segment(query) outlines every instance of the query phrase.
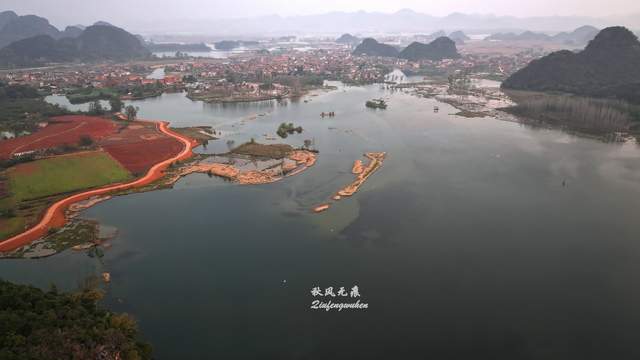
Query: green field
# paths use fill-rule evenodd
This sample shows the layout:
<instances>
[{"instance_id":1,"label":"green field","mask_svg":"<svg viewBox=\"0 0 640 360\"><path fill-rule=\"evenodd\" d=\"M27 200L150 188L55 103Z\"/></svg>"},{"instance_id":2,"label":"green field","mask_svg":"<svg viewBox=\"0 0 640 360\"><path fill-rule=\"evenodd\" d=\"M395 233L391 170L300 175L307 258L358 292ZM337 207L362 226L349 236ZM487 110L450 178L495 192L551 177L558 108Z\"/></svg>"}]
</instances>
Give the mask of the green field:
<instances>
[{"instance_id":1,"label":"green field","mask_svg":"<svg viewBox=\"0 0 640 360\"><path fill-rule=\"evenodd\" d=\"M20 164L10 168L0 175L0 180L6 181L8 188L8 195L0 199L0 239L4 239L16 234L23 230L26 224L33 223L51 202L47 197L60 194L98 187L113 183L122 182L132 179L132 175L108 154L100 151L90 152L61 156Z\"/></svg>"},{"instance_id":2,"label":"green field","mask_svg":"<svg viewBox=\"0 0 640 360\"><path fill-rule=\"evenodd\" d=\"M20 232L20 231L24 229L25 223L25 219L21 217L15 217L11 218L5 219L0 218L0 239L4 239L9 237Z\"/></svg>"},{"instance_id":3,"label":"green field","mask_svg":"<svg viewBox=\"0 0 640 360\"><path fill-rule=\"evenodd\" d=\"M39 198L83 189L96 187L112 183L121 182L132 178L131 174L127 171L115 160L104 152L89 152L73 155L55 157L18 165L8 170L9 191L13 199L17 202Z\"/></svg>"}]
</instances>

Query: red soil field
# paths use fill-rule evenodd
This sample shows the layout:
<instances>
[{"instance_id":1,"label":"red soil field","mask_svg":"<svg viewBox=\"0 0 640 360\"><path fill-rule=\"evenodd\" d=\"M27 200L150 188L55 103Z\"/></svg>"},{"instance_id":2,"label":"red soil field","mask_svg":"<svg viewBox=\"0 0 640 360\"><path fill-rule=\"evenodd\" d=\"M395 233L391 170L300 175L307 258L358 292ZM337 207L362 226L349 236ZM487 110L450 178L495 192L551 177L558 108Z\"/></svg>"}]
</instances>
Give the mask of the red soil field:
<instances>
[{"instance_id":1,"label":"red soil field","mask_svg":"<svg viewBox=\"0 0 640 360\"><path fill-rule=\"evenodd\" d=\"M6 183L1 178L0 180L0 199L1 199L6 196L8 196L8 192Z\"/></svg>"},{"instance_id":2,"label":"red soil field","mask_svg":"<svg viewBox=\"0 0 640 360\"><path fill-rule=\"evenodd\" d=\"M118 133L105 138L100 143L105 150L135 176L146 172L155 164L172 157L179 153L184 146L180 141L159 131L155 123L137 122Z\"/></svg>"},{"instance_id":3,"label":"red soil field","mask_svg":"<svg viewBox=\"0 0 640 360\"><path fill-rule=\"evenodd\" d=\"M2 141L0 141L0 159L9 159L13 154L27 151L47 149L67 144L72 145L78 144L82 136L89 136L95 140L99 140L110 134L114 133L117 127L115 123L109 120L97 117L78 115L70 115L51 118L48 126L30 135Z\"/></svg>"}]
</instances>

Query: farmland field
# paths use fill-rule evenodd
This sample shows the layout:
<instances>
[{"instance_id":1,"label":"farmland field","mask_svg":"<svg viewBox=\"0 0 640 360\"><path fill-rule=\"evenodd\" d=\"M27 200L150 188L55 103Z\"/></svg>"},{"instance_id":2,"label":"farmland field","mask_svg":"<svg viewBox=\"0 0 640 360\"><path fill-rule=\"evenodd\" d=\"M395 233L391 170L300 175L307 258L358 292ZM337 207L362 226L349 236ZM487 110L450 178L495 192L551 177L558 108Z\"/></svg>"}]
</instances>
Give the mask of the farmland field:
<instances>
[{"instance_id":1,"label":"farmland field","mask_svg":"<svg viewBox=\"0 0 640 360\"><path fill-rule=\"evenodd\" d=\"M89 136L94 140L98 140L116 131L116 124L109 120L103 118L77 115L69 115L56 117L50 119L49 125L31 135L18 137L14 139L6 140L0 142L0 159L9 159L13 154L27 151L48 149L64 145L73 145L78 144L82 136Z\"/></svg>"},{"instance_id":2,"label":"farmland field","mask_svg":"<svg viewBox=\"0 0 640 360\"><path fill-rule=\"evenodd\" d=\"M9 191L13 199L17 202L49 196L57 194L129 180L132 176L121 165L105 152L97 151L62 156L21 164L8 170Z\"/></svg>"},{"instance_id":3,"label":"farmland field","mask_svg":"<svg viewBox=\"0 0 640 360\"><path fill-rule=\"evenodd\" d=\"M183 146L179 141L164 134L158 130L155 124L151 123L138 122L130 126L118 133L107 137L99 143L107 152L133 174L139 175L149 170L150 167L177 154L182 150Z\"/></svg>"},{"instance_id":4,"label":"farmland field","mask_svg":"<svg viewBox=\"0 0 640 360\"><path fill-rule=\"evenodd\" d=\"M25 223L25 218L21 217L15 217L11 218L5 219L0 218L0 240L8 237L19 232L24 229Z\"/></svg>"}]
</instances>

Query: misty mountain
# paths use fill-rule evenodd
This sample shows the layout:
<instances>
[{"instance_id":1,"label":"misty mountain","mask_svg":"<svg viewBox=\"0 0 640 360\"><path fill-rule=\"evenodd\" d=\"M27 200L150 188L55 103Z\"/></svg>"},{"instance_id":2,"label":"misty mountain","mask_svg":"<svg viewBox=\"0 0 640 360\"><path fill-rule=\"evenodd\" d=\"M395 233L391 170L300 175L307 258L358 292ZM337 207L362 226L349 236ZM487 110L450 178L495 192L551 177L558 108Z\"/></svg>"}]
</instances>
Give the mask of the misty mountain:
<instances>
[{"instance_id":1,"label":"misty mountain","mask_svg":"<svg viewBox=\"0 0 640 360\"><path fill-rule=\"evenodd\" d=\"M389 57L397 57L413 61L423 60L424 59L437 61L444 59L455 59L460 57L456 47L455 42L447 37L440 37L427 44L418 42L414 42L401 51L390 45L381 43L372 38L365 38L356 48L353 52L354 55L363 55Z\"/></svg>"},{"instance_id":2,"label":"misty mountain","mask_svg":"<svg viewBox=\"0 0 640 360\"><path fill-rule=\"evenodd\" d=\"M5 22L4 26L0 29L0 48L1 48L15 41L39 35L47 35L53 38L58 38L60 34L59 30L50 24L47 19L33 15L18 16L12 12L3 12L0 23Z\"/></svg>"},{"instance_id":3,"label":"misty mountain","mask_svg":"<svg viewBox=\"0 0 640 360\"><path fill-rule=\"evenodd\" d=\"M449 34L448 38L449 38L455 42L457 44L464 44L464 42L470 40L470 39L464 32L460 31L455 31L450 34Z\"/></svg>"},{"instance_id":4,"label":"misty mountain","mask_svg":"<svg viewBox=\"0 0 640 360\"><path fill-rule=\"evenodd\" d=\"M0 12L0 29L1 29L7 24L17 18L18 16L15 12L11 11L3 11L5 12Z\"/></svg>"},{"instance_id":5,"label":"misty mountain","mask_svg":"<svg viewBox=\"0 0 640 360\"><path fill-rule=\"evenodd\" d=\"M150 55L149 51L145 48L137 37L122 29L114 26L93 25L86 28L75 42L79 57L84 60L125 60L137 58L143 58Z\"/></svg>"},{"instance_id":6,"label":"misty mountain","mask_svg":"<svg viewBox=\"0 0 640 360\"><path fill-rule=\"evenodd\" d=\"M396 57L399 55L399 51L393 46L381 43L372 38L366 38L356 48L353 52L354 55L383 56L381 57Z\"/></svg>"},{"instance_id":7,"label":"misty mountain","mask_svg":"<svg viewBox=\"0 0 640 360\"><path fill-rule=\"evenodd\" d=\"M553 42L567 45L584 46L598 34L599 30L592 26L582 26L571 32L562 32L552 36L546 34L527 31L519 34L513 33L502 33L494 34L486 38L485 40L492 41L525 41L548 42Z\"/></svg>"},{"instance_id":8,"label":"misty mountain","mask_svg":"<svg viewBox=\"0 0 640 360\"><path fill-rule=\"evenodd\" d=\"M361 39L352 35L348 33L345 33L335 40L336 43L350 45L356 45L360 43Z\"/></svg>"},{"instance_id":9,"label":"misty mountain","mask_svg":"<svg viewBox=\"0 0 640 360\"><path fill-rule=\"evenodd\" d=\"M502 85L506 89L544 91L557 91L589 96L621 99L640 104L640 43L635 35L625 27L611 27L603 30L593 39L583 51L576 53L566 50L556 52L534 61L508 78Z\"/></svg>"},{"instance_id":10,"label":"misty mountain","mask_svg":"<svg viewBox=\"0 0 640 360\"><path fill-rule=\"evenodd\" d=\"M552 40L559 43L573 45L578 45L583 46L587 44L596 37L600 30L598 28L591 26L583 26L576 29L570 33L563 32L559 33L552 37Z\"/></svg>"},{"instance_id":11,"label":"misty mountain","mask_svg":"<svg viewBox=\"0 0 640 360\"><path fill-rule=\"evenodd\" d=\"M80 27L76 26L67 26L64 31L60 33L60 37L68 37L75 38L81 35L84 29Z\"/></svg>"},{"instance_id":12,"label":"misty mountain","mask_svg":"<svg viewBox=\"0 0 640 360\"><path fill-rule=\"evenodd\" d=\"M131 59L148 57L150 53L135 36L122 29L111 26L94 26L87 27L77 38L68 37L56 39L48 35L39 35L14 42L0 50L0 67L10 67L40 66L50 63L55 63L77 61L99 61L106 60L123 61Z\"/></svg>"},{"instance_id":13,"label":"misty mountain","mask_svg":"<svg viewBox=\"0 0 640 360\"><path fill-rule=\"evenodd\" d=\"M436 61L444 59L453 59L460 58L460 55L457 51L456 45L454 41L447 37L440 37L428 44L418 43L420 42L414 42L400 52L399 57L407 60L414 61L423 60L423 59Z\"/></svg>"},{"instance_id":14,"label":"misty mountain","mask_svg":"<svg viewBox=\"0 0 640 360\"><path fill-rule=\"evenodd\" d=\"M574 16L565 16L519 17L454 13L443 17L439 17L407 10L402 10L394 13L366 12L330 12L325 14L284 17L274 15L261 17L207 20L202 19L151 21L145 23L144 18L132 26L136 31L168 33L188 32L202 34L212 34L225 36L234 35L248 35L268 37L289 34L305 35L314 34L332 34L339 35L345 33L373 34L386 33L429 33L439 30L454 31L458 30L490 33L497 32L510 32L528 30L539 32L552 32L569 31L587 23L600 28L613 25L624 24L635 27L640 27L640 17L632 14L622 17L598 18Z\"/></svg>"},{"instance_id":15,"label":"misty mountain","mask_svg":"<svg viewBox=\"0 0 640 360\"><path fill-rule=\"evenodd\" d=\"M108 22L104 21L98 21L93 24L93 25L104 26L114 26Z\"/></svg>"},{"instance_id":16,"label":"misty mountain","mask_svg":"<svg viewBox=\"0 0 640 360\"><path fill-rule=\"evenodd\" d=\"M494 34L484 39L490 41L551 41L551 36L541 33L537 33L530 31L526 31L520 34L512 33L500 33Z\"/></svg>"}]
</instances>

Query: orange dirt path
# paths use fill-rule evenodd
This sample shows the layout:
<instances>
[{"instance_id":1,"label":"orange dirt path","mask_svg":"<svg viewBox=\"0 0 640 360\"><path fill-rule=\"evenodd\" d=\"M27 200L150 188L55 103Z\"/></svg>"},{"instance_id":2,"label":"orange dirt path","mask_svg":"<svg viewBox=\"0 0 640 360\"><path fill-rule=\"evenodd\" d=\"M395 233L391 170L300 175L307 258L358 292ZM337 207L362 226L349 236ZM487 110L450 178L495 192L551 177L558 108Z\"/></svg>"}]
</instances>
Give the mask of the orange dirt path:
<instances>
[{"instance_id":1,"label":"orange dirt path","mask_svg":"<svg viewBox=\"0 0 640 360\"><path fill-rule=\"evenodd\" d=\"M38 223L29 229L4 241L0 242L0 252L4 252L14 250L30 243L46 235L49 229L53 227L62 227L66 222L65 211L71 205L77 202L85 200L95 196L102 195L112 192L145 186L155 181L163 176L163 171L173 162L186 159L192 156L192 149L197 145L196 141L170 130L167 122L153 122L158 126L158 130L178 140L184 144L182 151L175 156L171 158L158 163L149 169L146 175L132 182L109 185L98 189L90 190L69 196L56 202L48 208Z\"/></svg>"}]
</instances>

